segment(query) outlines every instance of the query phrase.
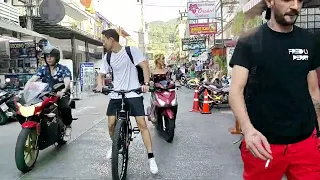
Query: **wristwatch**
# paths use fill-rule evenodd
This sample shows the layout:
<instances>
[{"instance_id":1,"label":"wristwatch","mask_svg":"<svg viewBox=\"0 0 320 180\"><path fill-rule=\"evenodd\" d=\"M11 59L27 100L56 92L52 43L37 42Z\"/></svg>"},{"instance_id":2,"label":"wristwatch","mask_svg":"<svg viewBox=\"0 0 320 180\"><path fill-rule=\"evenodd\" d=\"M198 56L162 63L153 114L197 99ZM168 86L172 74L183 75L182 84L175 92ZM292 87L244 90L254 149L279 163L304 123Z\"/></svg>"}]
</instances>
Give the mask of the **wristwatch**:
<instances>
[{"instance_id":1,"label":"wristwatch","mask_svg":"<svg viewBox=\"0 0 320 180\"><path fill-rule=\"evenodd\" d=\"M149 86L150 85L149 82L144 82L144 85Z\"/></svg>"}]
</instances>

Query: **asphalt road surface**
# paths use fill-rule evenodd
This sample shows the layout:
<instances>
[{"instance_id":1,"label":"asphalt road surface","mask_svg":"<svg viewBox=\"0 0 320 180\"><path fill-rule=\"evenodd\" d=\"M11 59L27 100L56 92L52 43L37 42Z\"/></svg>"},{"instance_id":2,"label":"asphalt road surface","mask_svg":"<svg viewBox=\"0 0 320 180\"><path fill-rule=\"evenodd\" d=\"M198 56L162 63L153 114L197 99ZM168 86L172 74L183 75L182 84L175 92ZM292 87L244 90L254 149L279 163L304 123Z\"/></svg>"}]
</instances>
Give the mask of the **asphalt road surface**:
<instances>
[{"instance_id":1,"label":"asphalt road surface","mask_svg":"<svg viewBox=\"0 0 320 180\"><path fill-rule=\"evenodd\" d=\"M234 125L233 115L226 109L216 110L211 114L202 114L188 112L192 106L193 91L184 88L179 91L179 105L176 129L176 135L172 144L168 143L161 138L151 123L148 124L150 129L153 142L153 147L159 170L159 175L152 175L149 171L146 151L140 135L137 136L130 146L128 174L128 180L210 180L242 180L242 165L239 153L238 145L233 145L233 142L239 139L239 136L232 135L228 132L228 128ZM20 173L15 164L14 159L14 150L17 137L21 128L19 124L14 122L0 127L0 180L111 180L111 170L110 161L106 157L106 152L111 146L111 141L107 134L107 123L105 117L105 113L108 100L108 96L96 95L84 97L83 100L77 102L77 108L74 112L74 116L79 118L73 125L72 139L67 145L60 148L52 147L40 152L40 154L34 170L26 174ZM145 104L149 104L149 97L146 93Z\"/></svg>"}]
</instances>

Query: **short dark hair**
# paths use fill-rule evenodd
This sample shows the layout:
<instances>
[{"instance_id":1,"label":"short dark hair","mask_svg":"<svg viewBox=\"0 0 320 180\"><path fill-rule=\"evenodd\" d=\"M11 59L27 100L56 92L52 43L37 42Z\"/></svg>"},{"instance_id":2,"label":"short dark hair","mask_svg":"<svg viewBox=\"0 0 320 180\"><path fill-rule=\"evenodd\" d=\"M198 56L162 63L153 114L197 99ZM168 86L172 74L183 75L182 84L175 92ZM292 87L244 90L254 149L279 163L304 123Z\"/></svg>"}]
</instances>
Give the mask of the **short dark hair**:
<instances>
[{"instance_id":1,"label":"short dark hair","mask_svg":"<svg viewBox=\"0 0 320 180\"><path fill-rule=\"evenodd\" d=\"M119 42L119 36L118 32L114 29L109 29L107 30L103 30L102 33L105 37L109 38L113 38L115 41Z\"/></svg>"}]
</instances>

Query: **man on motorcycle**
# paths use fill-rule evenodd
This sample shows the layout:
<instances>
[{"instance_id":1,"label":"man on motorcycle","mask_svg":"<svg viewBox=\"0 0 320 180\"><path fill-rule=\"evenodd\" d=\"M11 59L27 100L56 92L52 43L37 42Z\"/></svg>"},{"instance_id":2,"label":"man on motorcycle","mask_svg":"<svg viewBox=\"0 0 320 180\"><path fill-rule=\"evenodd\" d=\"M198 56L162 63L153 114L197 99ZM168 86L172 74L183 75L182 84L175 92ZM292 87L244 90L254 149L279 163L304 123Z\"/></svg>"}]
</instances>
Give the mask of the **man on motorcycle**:
<instances>
[{"instance_id":1,"label":"man on motorcycle","mask_svg":"<svg viewBox=\"0 0 320 180\"><path fill-rule=\"evenodd\" d=\"M25 86L26 87L32 82L38 81L40 78L43 83L48 83L51 90L55 84L60 83L64 83L65 88L57 93L60 98L58 105L61 116L63 122L66 126L66 130L64 136L64 140L67 141L71 138L71 125L73 118L72 119L71 109L69 105L70 101L70 96L64 94L69 91L71 79L71 74L70 70L66 66L59 64L60 56L60 51L54 47L50 45L45 47L43 49L46 65L39 68L35 75L31 77L28 81Z\"/></svg>"},{"instance_id":2,"label":"man on motorcycle","mask_svg":"<svg viewBox=\"0 0 320 180\"><path fill-rule=\"evenodd\" d=\"M102 65L100 69L100 73L97 79L97 86L96 90L101 92L103 87L103 81L105 74L107 74L110 68L112 69L113 77L113 85L115 90L127 90L136 89L140 87L137 68L136 66L139 65L143 71L144 83L141 87L143 92L149 92L149 85L150 75L149 66L142 53L135 47L129 47L132 57L132 62L125 47L122 47L119 43L119 35L115 29L109 29L102 31L105 49L111 53L109 64L107 60L108 52L105 56ZM155 174L159 171L153 154L151 138L145 119L145 114L143 101L143 97L136 93L132 92L126 94L127 100L127 104L130 109L130 115L135 117L138 126L148 153L149 164L150 172ZM111 98L107 110L109 134L112 139L116 122L116 113L121 107L121 97L116 93L111 93ZM107 157L110 159L112 155L112 148L108 152Z\"/></svg>"}]
</instances>

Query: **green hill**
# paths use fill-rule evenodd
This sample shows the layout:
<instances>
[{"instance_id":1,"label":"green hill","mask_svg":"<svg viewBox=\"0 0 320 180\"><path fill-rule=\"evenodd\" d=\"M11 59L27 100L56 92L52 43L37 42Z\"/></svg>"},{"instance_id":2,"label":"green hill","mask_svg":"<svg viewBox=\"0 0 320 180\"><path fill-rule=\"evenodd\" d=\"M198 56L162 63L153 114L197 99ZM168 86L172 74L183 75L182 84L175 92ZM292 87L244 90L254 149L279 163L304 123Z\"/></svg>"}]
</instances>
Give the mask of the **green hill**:
<instances>
[{"instance_id":1,"label":"green hill","mask_svg":"<svg viewBox=\"0 0 320 180\"><path fill-rule=\"evenodd\" d=\"M180 18L176 18L165 22L161 21L157 21L151 22L148 24L149 28L149 41L150 43L148 47L149 51L155 54L159 53L163 53L167 55L168 51L168 45L170 37L170 36L174 36L175 40L175 43L178 44L179 39L178 39L176 31L177 27L180 23Z\"/></svg>"}]
</instances>

